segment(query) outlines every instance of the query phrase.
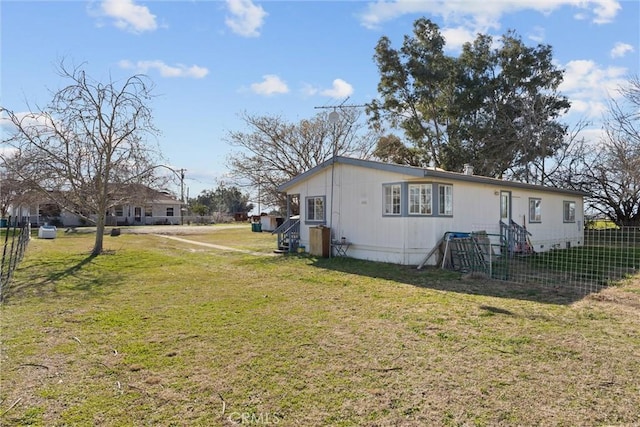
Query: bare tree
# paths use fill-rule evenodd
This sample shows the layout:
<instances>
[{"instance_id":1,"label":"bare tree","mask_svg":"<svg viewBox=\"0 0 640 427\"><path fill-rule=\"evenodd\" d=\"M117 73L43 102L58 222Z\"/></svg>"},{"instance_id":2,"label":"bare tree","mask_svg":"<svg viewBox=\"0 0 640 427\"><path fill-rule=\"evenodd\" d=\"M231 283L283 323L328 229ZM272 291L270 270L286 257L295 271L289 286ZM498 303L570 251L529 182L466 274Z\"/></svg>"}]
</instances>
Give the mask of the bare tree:
<instances>
[{"instance_id":1,"label":"bare tree","mask_svg":"<svg viewBox=\"0 0 640 427\"><path fill-rule=\"evenodd\" d=\"M279 185L312 168L335 155L363 158L369 158L377 140L368 132L362 132L366 125L359 122L360 114L357 110L344 108L337 116L337 122L331 122L328 117L331 112L323 112L308 120L301 120L298 124L289 123L277 116L257 116L244 113L242 117L250 132L230 131L226 141L239 149L228 157L228 166L233 176L240 182L245 183L255 189L260 188L260 201L266 205L284 207L285 203L276 189Z\"/></svg>"},{"instance_id":2,"label":"bare tree","mask_svg":"<svg viewBox=\"0 0 640 427\"><path fill-rule=\"evenodd\" d=\"M14 159L10 164L12 173L28 187L38 191L44 199L95 223L97 230L92 255L99 255L103 249L103 238L107 212L114 206L145 197L143 192L153 184L159 151L145 143L145 137L156 134L149 105L153 86L146 76L134 75L121 82L111 81L102 83L89 78L81 67L68 68L62 60L57 71L70 84L54 94L48 107L25 113L18 113L2 108L14 128L12 134L2 142L13 147Z\"/></svg>"},{"instance_id":3,"label":"bare tree","mask_svg":"<svg viewBox=\"0 0 640 427\"><path fill-rule=\"evenodd\" d=\"M540 185L545 185L582 190L586 186L582 176L586 159L589 155L589 149L582 133L590 123L584 120L580 120L571 128L567 130L562 144L557 145L555 151L531 160L529 164L516 170L511 170L505 175L508 179Z\"/></svg>"},{"instance_id":4,"label":"bare tree","mask_svg":"<svg viewBox=\"0 0 640 427\"><path fill-rule=\"evenodd\" d=\"M604 122L604 133L599 150L592 150L586 155L582 173L579 179L583 188L591 194L588 200L588 207L606 216L620 226L640 226L640 81L637 76L630 79L626 85L618 89L623 97L620 102L610 99L607 117Z\"/></svg>"},{"instance_id":5,"label":"bare tree","mask_svg":"<svg viewBox=\"0 0 640 427\"><path fill-rule=\"evenodd\" d=\"M26 196L28 192L27 189L22 186L20 180L16 178L15 173L12 172L11 164L14 156L12 152L7 152L0 161L0 217L4 218L8 215L10 207L19 205Z\"/></svg>"}]
</instances>

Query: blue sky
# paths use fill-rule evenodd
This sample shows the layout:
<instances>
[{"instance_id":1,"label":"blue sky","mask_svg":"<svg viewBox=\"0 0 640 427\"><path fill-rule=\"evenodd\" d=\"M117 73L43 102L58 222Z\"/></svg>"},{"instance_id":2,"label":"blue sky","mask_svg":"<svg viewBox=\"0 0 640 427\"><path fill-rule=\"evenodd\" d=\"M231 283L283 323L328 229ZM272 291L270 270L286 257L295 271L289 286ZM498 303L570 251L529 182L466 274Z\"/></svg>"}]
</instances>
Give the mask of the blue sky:
<instances>
[{"instance_id":1,"label":"blue sky","mask_svg":"<svg viewBox=\"0 0 640 427\"><path fill-rule=\"evenodd\" d=\"M411 34L413 21L423 16L437 22L447 41L448 54L457 56L463 42L473 40L478 32L498 37L513 28L527 45L551 44L557 65L566 71L561 91L574 105L565 120L571 124L579 119L594 120L587 137L595 140L608 95L615 95L615 88L640 71L640 2L608 0L509 0L347 1L262 1L240 0L214 1L141 1L135 0L47 1L3 0L0 4L0 105L15 112L27 111L27 103L45 105L51 98L50 92L62 88L64 84L54 70L61 57L74 64L84 63L85 70L96 80L120 80L136 73L145 73L154 81L156 97L151 105L160 134L158 141L169 165L185 169L190 197L196 196L201 190L215 188L220 181L233 184L227 176L226 157L233 148L225 140L227 132L245 129L239 114L277 115L295 122L319 113L315 107L337 105L349 97L348 103L363 104L377 96L378 71L373 59L374 47L382 35L390 38L395 47L400 47L404 36Z\"/></svg>"}]
</instances>

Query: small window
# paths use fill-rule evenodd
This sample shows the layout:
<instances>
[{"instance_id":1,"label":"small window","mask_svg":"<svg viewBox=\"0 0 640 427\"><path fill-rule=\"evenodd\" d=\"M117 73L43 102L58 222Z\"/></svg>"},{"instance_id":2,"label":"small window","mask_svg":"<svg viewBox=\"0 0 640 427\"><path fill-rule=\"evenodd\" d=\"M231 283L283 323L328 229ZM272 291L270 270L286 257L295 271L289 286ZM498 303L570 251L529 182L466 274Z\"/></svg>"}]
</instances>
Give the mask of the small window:
<instances>
[{"instance_id":1,"label":"small window","mask_svg":"<svg viewBox=\"0 0 640 427\"><path fill-rule=\"evenodd\" d=\"M529 198L529 223L541 223L541 198Z\"/></svg>"},{"instance_id":2,"label":"small window","mask_svg":"<svg viewBox=\"0 0 640 427\"><path fill-rule=\"evenodd\" d=\"M509 222L511 213L510 200L511 202L511 193L507 191L500 191L500 214L501 220L507 223Z\"/></svg>"},{"instance_id":3,"label":"small window","mask_svg":"<svg viewBox=\"0 0 640 427\"><path fill-rule=\"evenodd\" d=\"M566 222L575 222L575 202L573 201L564 201L563 206L563 221Z\"/></svg>"},{"instance_id":4,"label":"small window","mask_svg":"<svg viewBox=\"0 0 640 427\"><path fill-rule=\"evenodd\" d=\"M123 217L124 216L123 207L122 205L118 205L120 206L115 206L114 211L115 209L115 216L119 217Z\"/></svg>"},{"instance_id":5,"label":"small window","mask_svg":"<svg viewBox=\"0 0 640 427\"><path fill-rule=\"evenodd\" d=\"M409 190L409 215L432 215L432 184L410 184L408 188Z\"/></svg>"},{"instance_id":6,"label":"small window","mask_svg":"<svg viewBox=\"0 0 640 427\"><path fill-rule=\"evenodd\" d=\"M314 222L325 222L325 196L316 196L314 197L308 197L307 199L306 220Z\"/></svg>"},{"instance_id":7,"label":"small window","mask_svg":"<svg viewBox=\"0 0 640 427\"><path fill-rule=\"evenodd\" d=\"M453 214L453 185L439 185L439 202L438 211L439 215L452 216Z\"/></svg>"},{"instance_id":8,"label":"small window","mask_svg":"<svg viewBox=\"0 0 640 427\"><path fill-rule=\"evenodd\" d=\"M152 214L153 210L152 211L152 206L145 206L144 211L146 217L150 217L154 214Z\"/></svg>"},{"instance_id":9,"label":"small window","mask_svg":"<svg viewBox=\"0 0 640 427\"><path fill-rule=\"evenodd\" d=\"M166 215L167 217L171 217L174 216L174 208L172 207L167 207L166 210Z\"/></svg>"},{"instance_id":10,"label":"small window","mask_svg":"<svg viewBox=\"0 0 640 427\"><path fill-rule=\"evenodd\" d=\"M389 185L383 185L383 211L384 215L401 215L401 184L391 184Z\"/></svg>"}]
</instances>

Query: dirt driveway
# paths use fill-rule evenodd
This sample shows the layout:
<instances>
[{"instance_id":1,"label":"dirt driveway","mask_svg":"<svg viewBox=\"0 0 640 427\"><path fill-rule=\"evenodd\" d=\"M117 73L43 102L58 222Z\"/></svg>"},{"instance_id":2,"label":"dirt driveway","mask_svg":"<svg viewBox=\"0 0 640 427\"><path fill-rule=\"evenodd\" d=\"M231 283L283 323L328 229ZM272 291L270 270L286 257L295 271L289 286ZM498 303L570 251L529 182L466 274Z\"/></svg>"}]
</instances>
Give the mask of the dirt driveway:
<instances>
[{"instance_id":1,"label":"dirt driveway","mask_svg":"<svg viewBox=\"0 0 640 427\"><path fill-rule=\"evenodd\" d=\"M210 233L225 229L244 228L250 230L250 223L240 223L238 224L221 224L213 226L211 225L159 225L131 226L121 227L105 226L105 234L110 234L112 229L120 229L121 234L147 234L170 235L188 235ZM96 227L78 227L73 231L80 233L95 233Z\"/></svg>"},{"instance_id":2,"label":"dirt driveway","mask_svg":"<svg viewBox=\"0 0 640 427\"><path fill-rule=\"evenodd\" d=\"M213 226L211 225L172 225L150 226L140 226L121 228L121 233L138 234L148 234L171 235L184 235L210 233L225 229L232 229L245 228L250 231L250 223L242 223L240 224L221 224Z\"/></svg>"}]
</instances>

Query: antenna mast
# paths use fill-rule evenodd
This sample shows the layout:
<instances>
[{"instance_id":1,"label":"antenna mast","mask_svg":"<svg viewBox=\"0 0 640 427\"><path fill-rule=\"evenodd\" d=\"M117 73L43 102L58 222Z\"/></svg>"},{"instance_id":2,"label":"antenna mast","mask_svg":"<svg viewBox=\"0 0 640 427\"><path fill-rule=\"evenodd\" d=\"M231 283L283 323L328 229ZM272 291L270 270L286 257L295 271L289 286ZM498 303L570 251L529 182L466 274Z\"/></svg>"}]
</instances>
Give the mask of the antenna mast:
<instances>
[{"instance_id":1,"label":"antenna mast","mask_svg":"<svg viewBox=\"0 0 640 427\"><path fill-rule=\"evenodd\" d=\"M364 104L359 105L351 104L346 104L350 97L346 97L340 104L331 106L316 106L313 108L318 109L333 109L335 113L336 109L354 108L362 108L367 106Z\"/></svg>"},{"instance_id":2,"label":"antenna mast","mask_svg":"<svg viewBox=\"0 0 640 427\"><path fill-rule=\"evenodd\" d=\"M334 193L335 181L335 168L338 146L338 141L335 132L335 125L340 119L340 115L336 110L338 109L343 110L347 108L361 108L366 106L364 105L346 104L349 98L348 96L340 104L332 106L316 106L315 109L330 109L334 110L328 115L328 121L334 125L334 131L333 151L331 159L331 184L329 204L329 220L330 238L329 236L330 243L329 258L333 257L333 247L332 243L335 238L335 234L333 220Z\"/></svg>"}]
</instances>

